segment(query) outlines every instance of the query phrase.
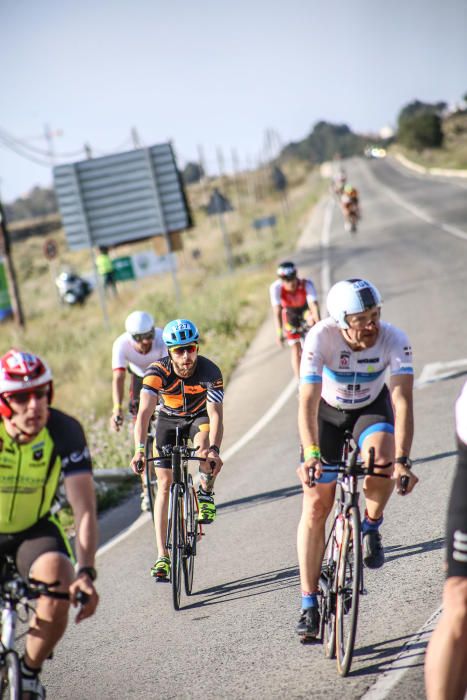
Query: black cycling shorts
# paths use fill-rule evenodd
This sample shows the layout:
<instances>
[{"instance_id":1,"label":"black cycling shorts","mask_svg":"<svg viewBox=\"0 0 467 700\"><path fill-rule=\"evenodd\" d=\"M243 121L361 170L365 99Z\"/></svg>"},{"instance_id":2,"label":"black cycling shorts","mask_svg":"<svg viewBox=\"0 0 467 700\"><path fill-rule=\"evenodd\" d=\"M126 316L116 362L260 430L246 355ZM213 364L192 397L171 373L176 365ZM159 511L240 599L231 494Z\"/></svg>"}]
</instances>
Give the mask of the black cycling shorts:
<instances>
[{"instance_id":1,"label":"black cycling shorts","mask_svg":"<svg viewBox=\"0 0 467 700\"><path fill-rule=\"evenodd\" d=\"M44 553L57 552L64 554L73 561L73 554L69 543L62 529L55 521L54 516L46 516L31 527L18 533L0 533L0 555L7 554L14 557L17 570L23 578L28 578L32 566L35 560Z\"/></svg>"},{"instance_id":2,"label":"black cycling shorts","mask_svg":"<svg viewBox=\"0 0 467 700\"><path fill-rule=\"evenodd\" d=\"M451 489L451 493L448 508L446 537L447 541L447 551L448 577L456 576L467 577L467 444L459 442L459 448L457 469Z\"/></svg>"},{"instance_id":3,"label":"black cycling shorts","mask_svg":"<svg viewBox=\"0 0 467 700\"><path fill-rule=\"evenodd\" d=\"M341 460L346 431L351 432L357 444L364 432L369 431L374 427L385 432L393 432L394 420L394 415L388 388L386 384L376 399L370 404L364 407L347 410L338 409L331 406L321 398L318 415L319 435L321 455L324 463L333 464Z\"/></svg>"},{"instance_id":4,"label":"black cycling shorts","mask_svg":"<svg viewBox=\"0 0 467 700\"><path fill-rule=\"evenodd\" d=\"M176 428L179 427L183 436L193 440L197 433L202 432L209 432L209 418L206 412L192 417L188 417L168 416L167 414L159 413L156 423L155 439L156 447L154 454L155 458L160 454L163 446L170 445L174 445L176 440ZM153 462L156 467L171 468L171 461L170 457L166 458L161 457Z\"/></svg>"}]
</instances>

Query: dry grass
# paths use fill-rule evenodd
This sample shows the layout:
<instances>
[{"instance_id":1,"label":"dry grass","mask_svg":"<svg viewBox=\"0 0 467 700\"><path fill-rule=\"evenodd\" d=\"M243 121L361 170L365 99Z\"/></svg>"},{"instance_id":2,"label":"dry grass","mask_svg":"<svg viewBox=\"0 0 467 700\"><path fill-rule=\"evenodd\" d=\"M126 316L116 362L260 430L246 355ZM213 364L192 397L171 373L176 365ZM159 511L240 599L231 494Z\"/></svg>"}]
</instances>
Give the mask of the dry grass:
<instances>
[{"instance_id":1,"label":"dry grass","mask_svg":"<svg viewBox=\"0 0 467 700\"><path fill-rule=\"evenodd\" d=\"M268 285L273 277L276 260L292 250L311 208L326 186L317 172L307 173L302 165L297 165L287 173L294 185L289 191L289 213L285 215L280 196L265 189L262 199L258 201L248 192L245 181L241 209L227 214L226 219L235 257L240 262L232 275L227 273L221 234L215 217L207 217L200 208L204 195L202 187L189 188L189 194L197 225L183 235L184 250L178 254L178 274L182 295L180 303L176 303L171 276L165 275L119 284L119 299L108 299L109 327L105 328L97 293L93 293L84 306L79 308L64 307L59 304L52 279L63 265L71 265L81 273L91 270L90 251L69 252L63 231L53 236L58 242L58 262L47 263L42 252L43 238L32 238L13 245L13 257L18 276L27 325L22 332L10 322L3 323L0 347L2 353L13 345L33 351L44 356L52 367L55 378L57 406L81 418L85 426L97 466L104 467L127 463L126 448L129 437L108 435L107 420L111 410L111 349L113 340L123 331L125 317L136 308L148 309L155 316L157 325L162 326L173 317L192 318L200 328L203 352L220 365L227 380L268 311ZM250 224L253 217L277 214L278 224L274 237L268 228L257 235ZM115 257L151 247L151 240L112 251ZM223 187L229 193L235 187L231 181ZM194 249L202 251L197 261L192 256Z\"/></svg>"}]
</instances>

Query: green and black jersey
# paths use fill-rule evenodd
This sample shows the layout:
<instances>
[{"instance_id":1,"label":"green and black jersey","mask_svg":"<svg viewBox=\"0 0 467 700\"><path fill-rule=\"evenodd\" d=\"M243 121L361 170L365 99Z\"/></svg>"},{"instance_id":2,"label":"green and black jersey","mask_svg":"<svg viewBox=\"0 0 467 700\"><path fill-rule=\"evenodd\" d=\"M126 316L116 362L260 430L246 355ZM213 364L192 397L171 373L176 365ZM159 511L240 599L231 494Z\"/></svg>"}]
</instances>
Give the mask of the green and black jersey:
<instances>
[{"instance_id":1,"label":"green and black jersey","mask_svg":"<svg viewBox=\"0 0 467 700\"><path fill-rule=\"evenodd\" d=\"M20 444L7 433L4 423L0 421L0 533L15 533L29 528L49 512L57 491L61 474L65 477L83 472L92 472L91 460L83 429L76 419L56 409L51 408L47 424L34 439L26 444Z\"/></svg>"}]
</instances>

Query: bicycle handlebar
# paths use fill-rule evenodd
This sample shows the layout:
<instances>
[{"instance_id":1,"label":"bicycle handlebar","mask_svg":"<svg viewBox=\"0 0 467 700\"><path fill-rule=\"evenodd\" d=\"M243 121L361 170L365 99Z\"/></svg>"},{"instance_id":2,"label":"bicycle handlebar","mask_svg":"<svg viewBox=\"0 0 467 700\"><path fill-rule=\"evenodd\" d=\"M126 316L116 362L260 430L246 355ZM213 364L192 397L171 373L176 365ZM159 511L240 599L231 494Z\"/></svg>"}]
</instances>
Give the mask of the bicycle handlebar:
<instances>
[{"instance_id":1,"label":"bicycle handlebar","mask_svg":"<svg viewBox=\"0 0 467 700\"><path fill-rule=\"evenodd\" d=\"M390 478L390 475L375 473L374 468L387 468L392 465L375 465L370 463L369 467L365 467L355 464L337 463L331 467L322 466L322 473L326 473L343 474L349 476L371 476L383 478ZM309 484L311 487L315 485L315 471L313 467L309 467Z\"/></svg>"},{"instance_id":2,"label":"bicycle handlebar","mask_svg":"<svg viewBox=\"0 0 467 700\"><path fill-rule=\"evenodd\" d=\"M62 600L69 600L71 595L67 592L50 590L61 583L58 581L49 584L30 578L27 581L19 577L2 582L0 589L0 598L2 591L7 594L8 598L18 603L23 599L30 600L34 600L42 596ZM77 594L76 598L81 605L85 605L89 601L90 597L88 594L80 590Z\"/></svg>"}]
</instances>

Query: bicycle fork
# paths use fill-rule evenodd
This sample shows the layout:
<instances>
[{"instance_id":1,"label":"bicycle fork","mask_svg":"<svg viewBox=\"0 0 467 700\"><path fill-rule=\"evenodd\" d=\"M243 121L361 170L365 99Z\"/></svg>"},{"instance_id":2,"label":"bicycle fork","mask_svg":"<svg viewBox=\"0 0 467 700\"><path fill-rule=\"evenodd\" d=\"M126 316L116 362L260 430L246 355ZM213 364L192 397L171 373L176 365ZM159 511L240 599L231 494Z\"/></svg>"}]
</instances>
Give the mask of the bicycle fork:
<instances>
[{"instance_id":1,"label":"bicycle fork","mask_svg":"<svg viewBox=\"0 0 467 700\"><path fill-rule=\"evenodd\" d=\"M15 633L16 627L17 613L12 604L7 601L5 607L2 608L1 621L1 638L0 642L1 644L0 651L4 653L14 648Z\"/></svg>"}]
</instances>

